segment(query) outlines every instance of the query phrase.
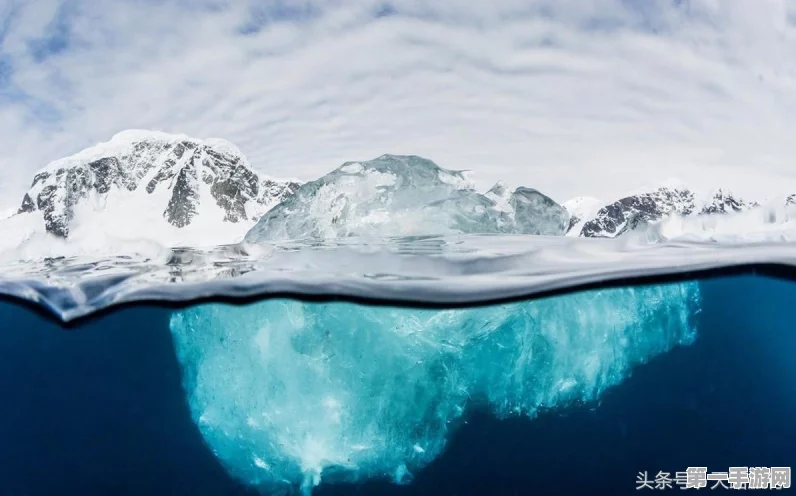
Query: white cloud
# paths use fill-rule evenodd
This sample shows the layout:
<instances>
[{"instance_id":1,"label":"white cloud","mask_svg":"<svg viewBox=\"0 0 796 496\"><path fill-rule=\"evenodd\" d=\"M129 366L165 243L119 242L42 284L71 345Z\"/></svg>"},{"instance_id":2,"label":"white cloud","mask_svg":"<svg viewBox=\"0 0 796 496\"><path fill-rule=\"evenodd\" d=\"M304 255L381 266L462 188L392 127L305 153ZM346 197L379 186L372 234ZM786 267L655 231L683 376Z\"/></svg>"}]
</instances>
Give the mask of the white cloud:
<instances>
[{"instance_id":1,"label":"white cloud","mask_svg":"<svg viewBox=\"0 0 796 496\"><path fill-rule=\"evenodd\" d=\"M388 8L372 0L302 1L74 0L0 1L0 14L12 13L0 50L13 67L9 82L0 84L0 162L3 176L1 208L16 203L35 169L129 128L149 128L201 137L223 137L237 144L255 166L271 175L312 179L348 160L363 160L387 153L420 154L448 168L473 169L482 188L500 179L539 188L561 201L583 193L608 199L643 183L656 183L674 175L699 187L728 186L751 195L796 191L796 145L790 125L796 118L796 13L786 0L697 0L636 2L629 0L564 0L475 2L471 0L399 1Z\"/></svg>"}]
</instances>

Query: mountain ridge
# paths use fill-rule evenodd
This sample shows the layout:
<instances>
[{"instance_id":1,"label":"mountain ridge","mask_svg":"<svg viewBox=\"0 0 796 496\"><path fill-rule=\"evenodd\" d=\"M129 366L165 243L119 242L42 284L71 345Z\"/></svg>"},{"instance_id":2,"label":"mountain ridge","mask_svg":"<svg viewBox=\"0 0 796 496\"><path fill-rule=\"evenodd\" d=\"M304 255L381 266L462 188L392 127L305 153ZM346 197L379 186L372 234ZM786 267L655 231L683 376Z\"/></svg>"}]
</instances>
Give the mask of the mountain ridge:
<instances>
[{"instance_id":1,"label":"mountain ridge","mask_svg":"<svg viewBox=\"0 0 796 496\"><path fill-rule=\"evenodd\" d=\"M421 189L431 186L428 206L415 205L419 213L428 212L427 208L443 208L450 226L467 225L466 229L480 229L479 223L486 220L489 232L510 230L519 217L526 229L550 213L549 226L539 232L584 237L612 238L670 216L697 216L740 212L761 206L758 202L744 199L724 188L698 193L681 181L669 180L656 187L648 185L609 203L589 196L572 198L560 204L535 189L521 186L512 191L501 180L484 193L477 193L463 171L447 170L420 156L386 154L369 161L347 162L328 174L308 183L285 179L275 179L256 171L234 144L220 138L198 139L186 135L144 130L126 130L114 135L110 140L49 163L36 173L15 214L41 214L47 233L66 239L76 225L93 223L103 214L106 226L142 218L135 228L128 229L131 235L148 233L151 223L164 222L176 234L169 239L183 240L182 234L192 229L200 242L233 243L245 238L266 214L283 218L293 209L282 204L296 194L303 185L320 187L336 175L353 181L364 167L376 167L370 177L394 176L390 181L411 179ZM372 217L355 213L365 206L348 205L346 216L372 223ZM335 192L339 199L330 198L329 208L338 208L340 201L350 202L345 189ZM391 185L364 181L358 187L390 190ZM341 233L347 232L347 228L334 227L340 218L331 217L325 229ZM796 206L796 193L779 203ZM384 210L379 215L394 216L378 201L372 205ZM550 227L564 222L563 231ZM397 167L407 169L396 177ZM436 183L427 182L434 173ZM403 192L405 202L412 196Z\"/></svg>"},{"instance_id":2,"label":"mountain ridge","mask_svg":"<svg viewBox=\"0 0 796 496\"><path fill-rule=\"evenodd\" d=\"M40 212L44 219L47 232L60 237L67 237L78 206L91 204L99 211L110 196L126 192L150 195L151 208L162 209L162 216L170 226L182 228L194 222L201 209L199 203L215 206L223 222L234 223L253 221L272 206L294 192L300 185L295 182L262 177L253 169L240 151L228 141L217 139L202 140L179 134L171 134L155 131L130 130L115 134L110 140L48 164L37 172L17 211L18 214Z\"/></svg>"},{"instance_id":3,"label":"mountain ridge","mask_svg":"<svg viewBox=\"0 0 796 496\"><path fill-rule=\"evenodd\" d=\"M624 197L603 206L593 214L591 219L584 222L580 231L577 235L585 237L615 237L642 225L658 221L670 215L684 216L733 213L748 210L761 205L757 202L745 200L735 195L727 189L717 188L711 193L700 195L683 185L664 185L653 190Z\"/></svg>"}]
</instances>

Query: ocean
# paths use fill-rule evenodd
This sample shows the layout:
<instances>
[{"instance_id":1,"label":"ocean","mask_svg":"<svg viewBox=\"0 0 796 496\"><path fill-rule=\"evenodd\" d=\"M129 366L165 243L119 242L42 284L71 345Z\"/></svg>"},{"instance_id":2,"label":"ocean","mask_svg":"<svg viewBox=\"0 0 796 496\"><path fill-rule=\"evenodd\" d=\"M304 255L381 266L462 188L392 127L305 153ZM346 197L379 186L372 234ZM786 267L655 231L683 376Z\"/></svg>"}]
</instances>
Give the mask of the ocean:
<instances>
[{"instance_id":1,"label":"ocean","mask_svg":"<svg viewBox=\"0 0 796 496\"><path fill-rule=\"evenodd\" d=\"M728 276L689 282L699 289L699 309L686 319L694 335L675 335L682 301L665 308L650 331L664 337L653 348L613 353L596 380L587 369L576 374L574 401L565 401L547 390L563 366L577 367L594 356L584 343L583 355L563 356L558 350L577 348L575 341L530 357L522 373L526 383L537 377L544 386L518 393L506 360L515 355L500 355L504 342L477 340L478 353L456 351L442 368L414 368L398 382L396 368L381 375L378 368L430 357L421 340L382 342L375 332L360 340L378 314L429 323L447 310L368 306L364 303L300 303L285 299L237 306L208 302L182 310L143 303L119 308L69 326L12 299L0 302L0 495L207 495L286 494L304 489L314 495L627 494L680 490L674 475L691 467L706 467L708 472L728 472L729 467L792 467L796 458L796 334L794 330L796 283L762 276ZM234 340L237 323L226 316L250 313L258 328L280 319L279 310L292 319L299 307L307 333L292 336L289 345L312 359L319 357L313 335L344 334L329 326L336 318L342 327L365 315L345 339L330 341L338 354L356 346L358 361L326 366L310 376L309 365L277 349L278 328L272 329L269 345L280 368L263 370L235 345L214 345L189 318L212 315L227 327L226 339ZM634 309L635 317L652 327L648 310L631 295L661 296L655 286L613 289L575 337L617 326L610 316ZM312 458L325 468L314 482L294 478L281 485L251 483L256 468L289 478ZM538 333L550 328L544 312L580 312L566 293L528 303L538 319ZM383 441L403 444L417 438L418 466L403 467L412 477L399 475L390 461L396 456ZM277 401L291 412L251 431L235 416L274 406ZM342 444L353 438L374 441L354 465L341 465L334 457ZM316 458L274 442L306 439L308 433L340 443L320 447ZM342 399L343 417L331 422L315 394L328 385L329 395ZM211 363L226 357L239 371L253 371L249 382L211 374L225 368ZM384 391L391 385L433 405L425 407ZM481 402L452 395L460 383L488 399ZM439 412L449 412L466 403L462 415L440 428ZM241 468L242 455L254 450L272 456ZM275 428L305 429L304 437L282 438ZM671 489L653 488L660 472L671 475ZM355 394L397 402L379 409ZM199 417L221 403L230 407L209 420ZM413 406L432 413L411 426ZM365 378L361 390L339 381L352 377ZM345 408L372 416L363 420L345 418ZM263 379L278 377L284 382L277 393ZM596 290L578 291L580 309ZM653 487L638 489L638 478L645 473ZM456 312L497 312L496 305ZM239 437L246 432L264 432L262 440ZM435 387L418 392L421 383L431 380ZM600 383L591 389L584 381L587 375ZM632 334L639 343L644 334L638 327ZM361 456L352 447L344 456ZM515 301L512 313L527 303ZM642 353L636 364L628 355ZM524 405L515 415L512 405ZM284 380L295 375L296 385Z\"/></svg>"}]
</instances>

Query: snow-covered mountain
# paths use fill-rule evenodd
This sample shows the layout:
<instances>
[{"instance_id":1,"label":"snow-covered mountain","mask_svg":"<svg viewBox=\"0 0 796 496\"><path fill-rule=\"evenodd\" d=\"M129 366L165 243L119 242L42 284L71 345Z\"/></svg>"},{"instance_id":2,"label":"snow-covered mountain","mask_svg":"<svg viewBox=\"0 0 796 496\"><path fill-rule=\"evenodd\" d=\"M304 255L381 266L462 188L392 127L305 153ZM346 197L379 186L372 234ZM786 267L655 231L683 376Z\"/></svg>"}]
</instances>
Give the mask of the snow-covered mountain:
<instances>
[{"instance_id":1,"label":"snow-covered mountain","mask_svg":"<svg viewBox=\"0 0 796 496\"><path fill-rule=\"evenodd\" d=\"M242 234L266 211L293 193L300 186L296 181L277 180L261 176L252 168L239 150L229 142L217 139L201 140L186 136L149 131L131 130L118 133L109 141L84 150L72 156L52 162L34 176L30 189L23 197L18 214L41 215L46 231L60 237L68 237L76 223L103 223L120 225L129 231L142 230L140 235L145 236L160 228L176 228L180 230L190 226L201 226L207 237L231 225Z\"/></svg>"},{"instance_id":2,"label":"snow-covered mountain","mask_svg":"<svg viewBox=\"0 0 796 496\"><path fill-rule=\"evenodd\" d=\"M601 207L585 221L577 235L585 237L615 237L648 223L655 222L672 215L684 216L731 213L744 211L760 205L758 203L744 200L725 190L719 189L709 195L700 195L687 188L680 186L662 186L652 191L634 194L620 199Z\"/></svg>"},{"instance_id":3,"label":"snow-covered mountain","mask_svg":"<svg viewBox=\"0 0 796 496\"><path fill-rule=\"evenodd\" d=\"M199 140L183 135L133 130L116 134L111 140L50 164L37 173L15 216L0 215L5 238L1 245L16 246L44 233L79 241L79 246L105 247L117 240L150 240L166 246L200 246L304 238L466 233L533 234L612 238L667 218L725 218L723 214L755 210L759 205L721 189L702 196L677 181L633 191L610 204L589 196L577 197L561 205L535 189L521 187L511 190L501 181L481 195L463 172L439 168L434 162L419 156L385 155L372 160L346 163L319 179L307 183L267 178L257 173L234 145L221 139ZM796 205L796 194L775 201L779 208Z\"/></svg>"},{"instance_id":4,"label":"snow-covered mountain","mask_svg":"<svg viewBox=\"0 0 796 496\"><path fill-rule=\"evenodd\" d=\"M570 213L570 220L567 229L567 236L578 236L580 233L584 224L595 216L599 209L605 205L605 202L590 196L583 196L573 198L561 205Z\"/></svg>"}]
</instances>

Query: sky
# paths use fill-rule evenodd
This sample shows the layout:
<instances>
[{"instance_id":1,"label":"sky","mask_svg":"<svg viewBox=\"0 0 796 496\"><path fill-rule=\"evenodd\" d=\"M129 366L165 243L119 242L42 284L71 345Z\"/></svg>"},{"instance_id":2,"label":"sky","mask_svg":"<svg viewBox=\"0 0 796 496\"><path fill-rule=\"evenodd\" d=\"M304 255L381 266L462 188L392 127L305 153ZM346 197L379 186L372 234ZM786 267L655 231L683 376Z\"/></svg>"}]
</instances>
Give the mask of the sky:
<instances>
[{"instance_id":1,"label":"sky","mask_svg":"<svg viewBox=\"0 0 796 496\"><path fill-rule=\"evenodd\" d=\"M781 0L402 0L396 2L365 0L0 0L0 208L17 205L37 169L128 129L150 129L207 138L225 138L239 147L255 168L271 176L313 180L349 160L366 160L386 153L422 155L445 168L471 170L479 189L498 181L537 188L560 201L584 194L608 200L638 187L677 178L696 188L725 187L754 198L796 192L796 2Z\"/></svg>"}]
</instances>

